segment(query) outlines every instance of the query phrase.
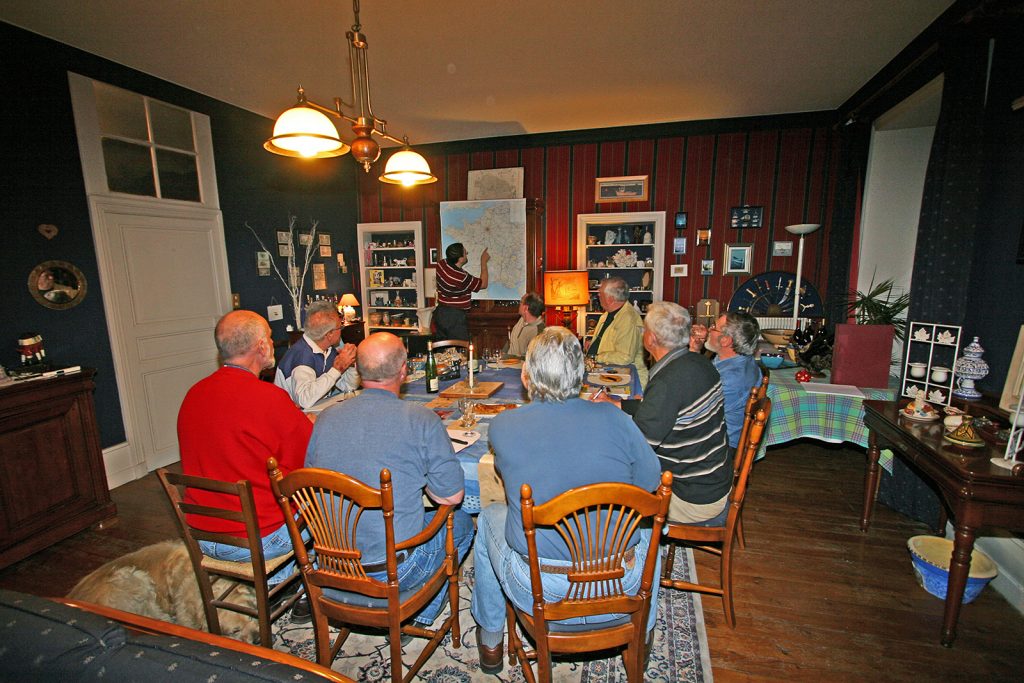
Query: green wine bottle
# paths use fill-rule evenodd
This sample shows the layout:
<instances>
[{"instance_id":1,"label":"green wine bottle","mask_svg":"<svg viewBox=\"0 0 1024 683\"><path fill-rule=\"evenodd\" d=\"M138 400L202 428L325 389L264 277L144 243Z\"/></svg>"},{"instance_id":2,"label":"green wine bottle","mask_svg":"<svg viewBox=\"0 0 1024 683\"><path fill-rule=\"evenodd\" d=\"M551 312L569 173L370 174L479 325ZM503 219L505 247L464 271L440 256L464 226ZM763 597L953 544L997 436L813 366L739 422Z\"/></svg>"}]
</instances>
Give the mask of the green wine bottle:
<instances>
[{"instance_id":1,"label":"green wine bottle","mask_svg":"<svg viewBox=\"0 0 1024 683\"><path fill-rule=\"evenodd\" d=\"M427 342L427 355L425 365L425 375L426 391L429 393L437 393L439 390L439 383L436 363L432 348L432 342Z\"/></svg>"}]
</instances>

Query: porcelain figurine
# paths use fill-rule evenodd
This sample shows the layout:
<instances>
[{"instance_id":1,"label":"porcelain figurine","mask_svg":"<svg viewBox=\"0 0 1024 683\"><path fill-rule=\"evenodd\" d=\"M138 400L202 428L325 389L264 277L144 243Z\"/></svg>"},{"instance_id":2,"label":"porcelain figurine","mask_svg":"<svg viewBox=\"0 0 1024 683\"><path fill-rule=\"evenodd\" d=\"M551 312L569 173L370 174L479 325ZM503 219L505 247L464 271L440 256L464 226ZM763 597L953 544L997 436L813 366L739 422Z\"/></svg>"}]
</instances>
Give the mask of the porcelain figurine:
<instances>
[{"instance_id":1,"label":"porcelain figurine","mask_svg":"<svg viewBox=\"0 0 1024 683\"><path fill-rule=\"evenodd\" d=\"M973 400L979 399L983 396L975 387L975 382L987 376L989 369L987 362L982 359L984 350L979 343L979 337L974 337L972 342L964 347L962 356L955 361L954 368L958 388L953 391L953 395L964 399Z\"/></svg>"}]
</instances>

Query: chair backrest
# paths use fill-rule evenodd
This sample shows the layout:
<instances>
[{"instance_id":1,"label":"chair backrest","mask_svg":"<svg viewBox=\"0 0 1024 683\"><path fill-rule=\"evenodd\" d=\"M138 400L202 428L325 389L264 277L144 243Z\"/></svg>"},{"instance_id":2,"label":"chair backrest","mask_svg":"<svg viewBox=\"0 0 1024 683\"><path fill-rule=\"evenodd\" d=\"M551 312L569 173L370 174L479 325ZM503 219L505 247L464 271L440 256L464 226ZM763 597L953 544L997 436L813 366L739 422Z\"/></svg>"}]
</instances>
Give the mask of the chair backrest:
<instances>
[{"instance_id":1,"label":"chair backrest","mask_svg":"<svg viewBox=\"0 0 1024 683\"><path fill-rule=\"evenodd\" d=\"M393 520L394 504L390 470L382 469L380 475L380 489L375 489L347 475L331 470L316 468L301 468L284 475L278 467L275 459L270 458L267 465L272 489L284 515L295 551L296 560L308 585L357 593L375 598L396 597L398 587ZM357 531L364 511L378 509L383 513L386 548L386 569L388 579L386 583L368 577L362 562L362 553L357 546ZM316 559L310 557L301 538L301 526L309 530Z\"/></svg>"},{"instance_id":2,"label":"chair backrest","mask_svg":"<svg viewBox=\"0 0 1024 683\"><path fill-rule=\"evenodd\" d=\"M757 385L751 388L744 410L744 421L741 431L736 453L734 457L734 483L739 474L741 459L739 456L740 448L746 437L754 418L755 410L755 406L758 401L766 397L770 379L770 370L764 367L761 372L763 372L762 381Z\"/></svg>"},{"instance_id":3,"label":"chair backrest","mask_svg":"<svg viewBox=\"0 0 1024 683\"><path fill-rule=\"evenodd\" d=\"M657 552L670 501L672 477L671 472L663 472L657 492L652 494L638 487L623 483L598 483L571 489L541 505L534 505L530 484L521 486L522 519L529 555L535 621L556 620L580 616L630 612L639 623L646 620ZM565 597L557 602L545 603L536 538L536 526L555 528L568 547L573 562L567 571L569 587ZM635 595L626 595L621 582L625 574L623 566L630 539L645 520L652 520L652 534L643 572L640 589Z\"/></svg>"},{"instance_id":4,"label":"chair backrest","mask_svg":"<svg viewBox=\"0 0 1024 683\"><path fill-rule=\"evenodd\" d=\"M248 549L253 559L253 579L265 585L267 579L261 537L251 484L248 480L226 482L198 476L174 473L162 468L156 473L172 505L197 576L203 574L201 563L203 555L197 542L206 541L227 544ZM241 524L247 535L243 538L223 532L209 531L196 526L203 518L211 520L221 520ZM207 500L214 498L223 501L223 505L193 503L184 489L207 493L203 498Z\"/></svg>"},{"instance_id":5,"label":"chair backrest","mask_svg":"<svg viewBox=\"0 0 1024 683\"><path fill-rule=\"evenodd\" d=\"M751 468L763 438L766 424L771 414L772 400L766 396L754 402L746 419L747 425L739 443L734 457L737 464L736 475L730 499L730 509L726 527L730 528L735 525L737 518L742 507Z\"/></svg>"},{"instance_id":6,"label":"chair backrest","mask_svg":"<svg viewBox=\"0 0 1024 683\"><path fill-rule=\"evenodd\" d=\"M452 347L460 348L468 351L469 346L469 342L467 341L452 339L448 339L446 340L438 340L432 342L432 348L435 352L440 349Z\"/></svg>"}]
</instances>

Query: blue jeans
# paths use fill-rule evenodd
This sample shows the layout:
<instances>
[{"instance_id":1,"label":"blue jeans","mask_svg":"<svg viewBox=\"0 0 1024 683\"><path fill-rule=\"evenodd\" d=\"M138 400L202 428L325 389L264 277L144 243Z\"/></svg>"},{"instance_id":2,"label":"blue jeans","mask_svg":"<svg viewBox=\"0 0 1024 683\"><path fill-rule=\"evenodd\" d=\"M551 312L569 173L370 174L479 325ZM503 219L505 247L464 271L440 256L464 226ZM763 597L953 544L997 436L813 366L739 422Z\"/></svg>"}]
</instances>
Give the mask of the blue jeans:
<instances>
[{"instance_id":1,"label":"blue jeans","mask_svg":"<svg viewBox=\"0 0 1024 683\"><path fill-rule=\"evenodd\" d=\"M277 530L261 538L265 561L284 555L293 550L291 539L286 524L282 524ZM237 562L247 561L251 560L251 554L248 549L227 544L205 541L199 541L200 548L204 555L216 559ZM275 586L290 576L297 568L296 562L292 560L281 567L273 574L268 577L268 586ZM302 537L307 543L310 538L307 530L303 530Z\"/></svg>"},{"instance_id":2,"label":"blue jeans","mask_svg":"<svg viewBox=\"0 0 1024 683\"><path fill-rule=\"evenodd\" d=\"M398 565L397 572L400 590L413 590L424 584L440 567L445 557L446 526L442 526L435 535L426 542L410 550L405 560ZM453 516L453 537L460 565L473 541L474 531L472 518L460 509L456 509ZM425 625L432 624L442 610L447 599L447 583L414 619L419 623ZM367 572L368 577L387 582L386 571ZM324 589L324 595L329 598L340 599L339 592L333 589ZM424 516L424 527L435 517L435 511L425 511Z\"/></svg>"},{"instance_id":3,"label":"blue jeans","mask_svg":"<svg viewBox=\"0 0 1024 683\"><path fill-rule=\"evenodd\" d=\"M504 504L492 504L483 510L477 520L477 540L474 548L475 582L471 605L472 614L479 627L491 633L500 633L504 631L506 613L505 602L506 596L520 610L531 613L533 601L528 561L508 545L504 532L508 507ZM622 580L623 587L627 593L634 594L639 590L644 565L650 545L650 529L639 531L640 541L635 547L635 562L632 569L627 570ZM564 598L568 589L568 579L565 575L544 573L542 577L544 600L553 603ZM649 632L656 623L659 588L660 558L659 553L652 588L652 600L647 626ZM561 620L565 624L598 624L619 618L621 614L607 614ZM568 566L570 562L543 559L543 565Z\"/></svg>"}]
</instances>

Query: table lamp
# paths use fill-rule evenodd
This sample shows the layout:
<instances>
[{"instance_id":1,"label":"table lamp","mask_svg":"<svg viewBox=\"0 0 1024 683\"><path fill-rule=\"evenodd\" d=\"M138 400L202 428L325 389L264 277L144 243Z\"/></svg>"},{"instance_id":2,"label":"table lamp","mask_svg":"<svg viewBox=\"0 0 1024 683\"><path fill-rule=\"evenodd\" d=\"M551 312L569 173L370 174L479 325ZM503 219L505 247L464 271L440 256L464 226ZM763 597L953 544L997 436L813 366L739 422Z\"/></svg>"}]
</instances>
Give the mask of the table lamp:
<instances>
[{"instance_id":1,"label":"table lamp","mask_svg":"<svg viewBox=\"0 0 1024 683\"><path fill-rule=\"evenodd\" d=\"M558 307L562 310L563 324L567 328L572 329L574 307L588 304L590 299L588 288L588 271L548 271L544 273L544 299L545 305Z\"/></svg>"},{"instance_id":2,"label":"table lamp","mask_svg":"<svg viewBox=\"0 0 1024 683\"><path fill-rule=\"evenodd\" d=\"M355 307L360 305L354 294L350 293L344 294L339 302L339 306L343 312L344 319L347 323L356 317Z\"/></svg>"},{"instance_id":3,"label":"table lamp","mask_svg":"<svg viewBox=\"0 0 1024 683\"><path fill-rule=\"evenodd\" d=\"M820 228L820 224L796 224L786 226L785 230L790 233L799 236L798 256L794 294L792 329L795 333L800 311L799 305L800 293L800 288L802 273L802 266L804 250L804 237Z\"/></svg>"}]
</instances>

